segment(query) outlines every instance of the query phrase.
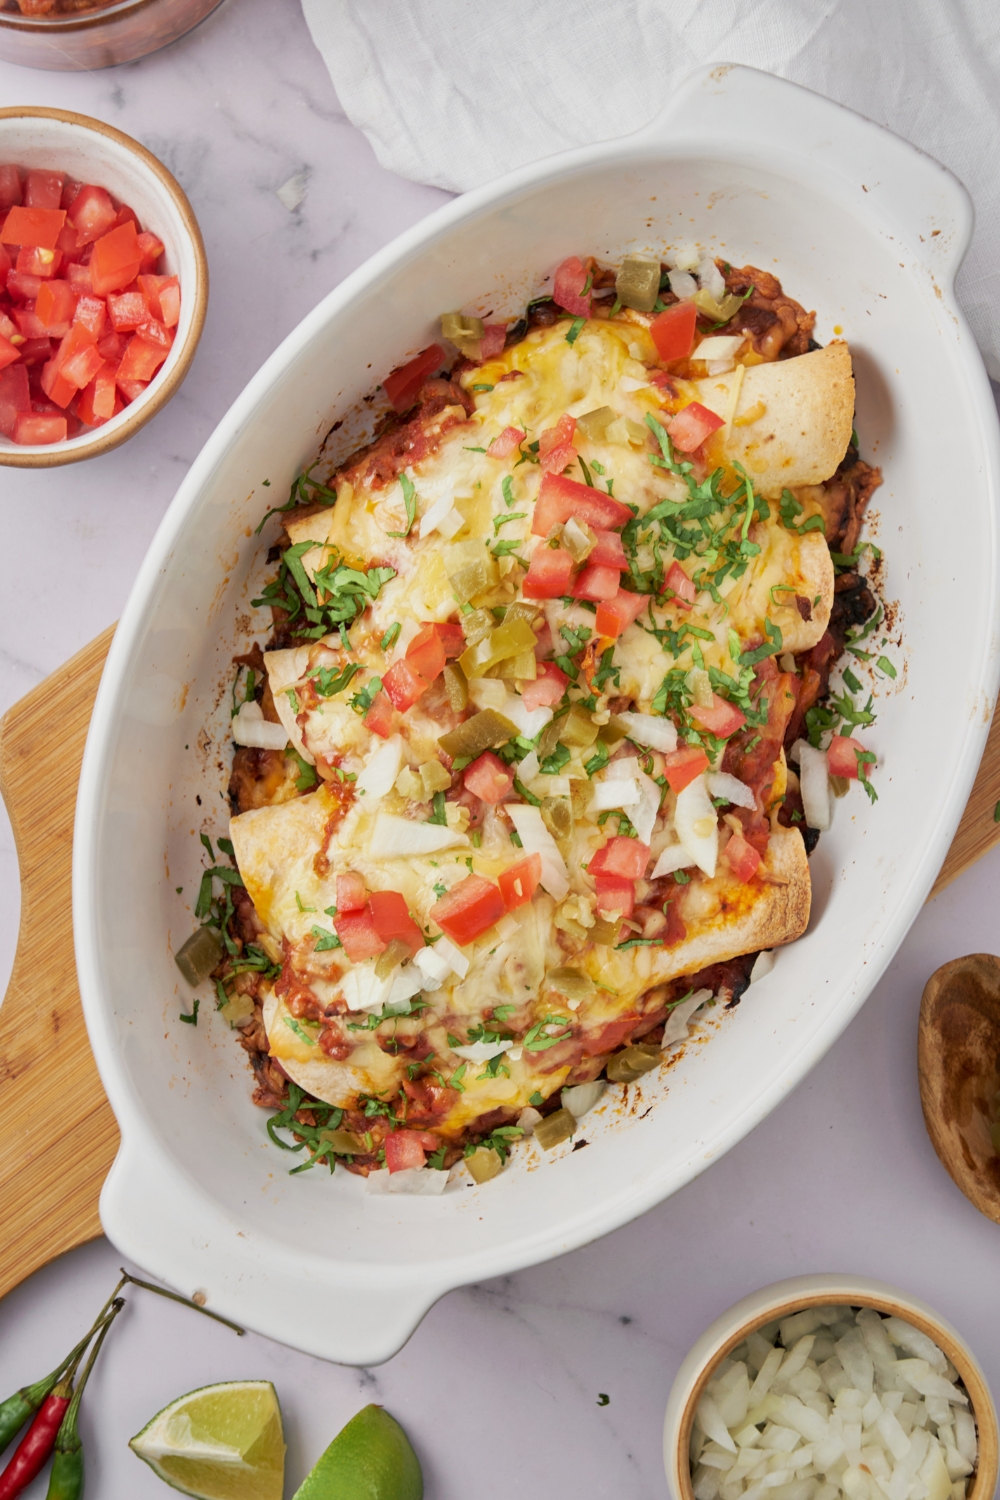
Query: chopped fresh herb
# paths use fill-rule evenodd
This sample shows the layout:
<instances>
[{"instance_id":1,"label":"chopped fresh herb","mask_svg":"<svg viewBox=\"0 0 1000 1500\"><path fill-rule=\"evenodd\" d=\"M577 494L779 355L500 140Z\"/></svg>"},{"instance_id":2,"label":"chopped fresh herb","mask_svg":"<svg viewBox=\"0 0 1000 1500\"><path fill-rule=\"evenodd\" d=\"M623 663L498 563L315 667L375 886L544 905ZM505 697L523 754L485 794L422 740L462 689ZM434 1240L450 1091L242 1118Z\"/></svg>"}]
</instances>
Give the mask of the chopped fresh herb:
<instances>
[{"instance_id":1,"label":"chopped fresh herb","mask_svg":"<svg viewBox=\"0 0 1000 1500\"><path fill-rule=\"evenodd\" d=\"M380 645L383 652L387 652L396 641L401 631L401 622L394 622L386 631L381 638Z\"/></svg>"},{"instance_id":2,"label":"chopped fresh herb","mask_svg":"<svg viewBox=\"0 0 1000 1500\"><path fill-rule=\"evenodd\" d=\"M345 690L355 676L361 669L361 665L349 663L338 671L332 668L318 668L311 676L311 680L314 684L319 697L329 698Z\"/></svg>"},{"instance_id":3,"label":"chopped fresh herb","mask_svg":"<svg viewBox=\"0 0 1000 1500\"><path fill-rule=\"evenodd\" d=\"M210 859L214 862L216 856L213 849L212 843L208 835L203 832L199 836L200 842L207 851Z\"/></svg>"},{"instance_id":4,"label":"chopped fresh herb","mask_svg":"<svg viewBox=\"0 0 1000 1500\"><path fill-rule=\"evenodd\" d=\"M540 1092L536 1091L531 1094L528 1102L534 1107L538 1107L544 1103L544 1099Z\"/></svg>"},{"instance_id":5,"label":"chopped fresh herb","mask_svg":"<svg viewBox=\"0 0 1000 1500\"><path fill-rule=\"evenodd\" d=\"M513 521L525 519L528 513L513 512L508 514L495 517L493 519L494 534L497 535L501 527Z\"/></svg>"},{"instance_id":6,"label":"chopped fresh herb","mask_svg":"<svg viewBox=\"0 0 1000 1500\"><path fill-rule=\"evenodd\" d=\"M677 870L673 872L673 876L675 883L683 885L690 883L691 876L683 870Z\"/></svg>"},{"instance_id":7,"label":"chopped fresh herb","mask_svg":"<svg viewBox=\"0 0 1000 1500\"><path fill-rule=\"evenodd\" d=\"M608 745L602 741L598 741L594 755L583 764L588 776L592 777L607 766L610 754Z\"/></svg>"},{"instance_id":8,"label":"chopped fresh herb","mask_svg":"<svg viewBox=\"0 0 1000 1500\"><path fill-rule=\"evenodd\" d=\"M523 848L523 844L519 834L518 834L516 830L512 830L509 836L512 843L519 848Z\"/></svg>"},{"instance_id":9,"label":"chopped fresh herb","mask_svg":"<svg viewBox=\"0 0 1000 1500\"><path fill-rule=\"evenodd\" d=\"M375 698L382 689L383 685L381 676L374 676L363 688L353 695L349 701L351 707L357 714L364 715L369 711Z\"/></svg>"},{"instance_id":10,"label":"chopped fresh herb","mask_svg":"<svg viewBox=\"0 0 1000 1500\"><path fill-rule=\"evenodd\" d=\"M582 455L578 455L578 461L586 483L589 487L596 488L595 484L589 469Z\"/></svg>"},{"instance_id":11,"label":"chopped fresh herb","mask_svg":"<svg viewBox=\"0 0 1000 1500\"><path fill-rule=\"evenodd\" d=\"M897 679L897 673L896 669L886 656L882 655L876 660L876 668L883 672L892 679Z\"/></svg>"},{"instance_id":12,"label":"chopped fresh herb","mask_svg":"<svg viewBox=\"0 0 1000 1500\"><path fill-rule=\"evenodd\" d=\"M876 756L872 751L857 750L856 755L858 766L858 779L865 790L870 800L874 804L878 799L878 795L868 778L867 766L876 762Z\"/></svg>"},{"instance_id":13,"label":"chopped fresh herb","mask_svg":"<svg viewBox=\"0 0 1000 1500\"><path fill-rule=\"evenodd\" d=\"M609 1404L610 1400L609 1396L605 1393L599 1393L597 1403L600 1406L605 1406Z\"/></svg>"},{"instance_id":14,"label":"chopped fresh herb","mask_svg":"<svg viewBox=\"0 0 1000 1500\"><path fill-rule=\"evenodd\" d=\"M850 668L845 667L843 671L843 678L845 685L853 692L862 692L862 685Z\"/></svg>"},{"instance_id":15,"label":"chopped fresh herb","mask_svg":"<svg viewBox=\"0 0 1000 1500\"><path fill-rule=\"evenodd\" d=\"M577 317L573 321L569 330L566 335L566 343L573 345L584 327L587 321L585 317Z\"/></svg>"},{"instance_id":16,"label":"chopped fresh herb","mask_svg":"<svg viewBox=\"0 0 1000 1500\"><path fill-rule=\"evenodd\" d=\"M559 774L571 758L570 750L559 740L552 753L541 760L539 767L541 774L550 775Z\"/></svg>"},{"instance_id":17,"label":"chopped fresh herb","mask_svg":"<svg viewBox=\"0 0 1000 1500\"><path fill-rule=\"evenodd\" d=\"M513 486L512 477L509 475L504 477L501 487L504 502L509 510L514 504Z\"/></svg>"},{"instance_id":18,"label":"chopped fresh herb","mask_svg":"<svg viewBox=\"0 0 1000 1500\"><path fill-rule=\"evenodd\" d=\"M200 999L194 998L192 1005L192 1009L190 1013L180 1013L180 1020L188 1024L197 1025L199 1008L200 1008Z\"/></svg>"},{"instance_id":19,"label":"chopped fresh herb","mask_svg":"<svg viewBox=\"0 0 1000 1500\"><path fill-rule=\"evenodd\" d=\"M296 889L295 896L296 902L299 912L304 914L309 913L315 913L316 909L313 907L303 905L299 892Z\"/></svg>"},{"instance_id":20,"label":"chopped fresh herb","mask_svg":"<svg viewBox=\"0 0 1000 1500\"><path fill-rule=\"evenodd\" d=\"M285 1025L297 1035L306 1043L311 1046L317 1045L316 1038L310 1035L300 1023L294 1018L286 1015L283 1019Z\"/></svg>"},{"instance_id":21,"label":"chopped fresh herb","mask_svg":"<svg viewBox=\"0 0 1000 1500\"><path fill-rule=\"evenodd\" d=\"M463 1062L455 1071L448 1080L448 1086L453 1088L461 1093L465 1092L462 1080L467 1072L468 1064Z\"/></svg>"},{"instance_id":22,"label":"chopped fresh herb","mask_svg":"<svg viewBox=\"0 0 1000 1500\"><path fill-rule=\"evenodd\" d=\"M994 824L1000 824L1000 801L998 801L994 809L993 818Z\"/></svg>"},{"instance_id":23,"label":"chopped fresh herb","mask_svg":"<svg viewBox=\"0 0 1000 1500\"><path fill-rule=\"evenodd\" d=\"M515 790L524 801L535 807L540 807L541 803L540 799L528 790L516 776L513 784Z\"/></svg>"},{"instance_id":24,"label":"chopped fresh herb","mask_svg":"<svg viewBox=\"0 0 1000 1500\"><path fill-rule=\"evenodd\" d=\"M543 1020L534 1024L525 1035L523 1042L524 1049L530 1052L543 1051L557 1045L571 1034L572 1024L567 1018L557 1015L547 1015ZM558 1035L548 1035L548 1027L560 1028Z\"/></svg>"},{"instance_id":25,"label":"chopped fresh herb","mask_svg":"<svg viewBox=\"0 0 1000 1500\"><path fill-rule=\"evenodd\" d=\"M433 794L432 804L433 810L427 821L432 824L447 826L445 796L443 791L439 791Z\"/></svg>"},{"instance_id":26,"label":"chopped fresh herb","mask_svg":"<svg viewBox=\"0 0 1000 1500\"><path fill-rule=\"evenodd\" d=\"M478 383L471 386L471 390L477 392L482 392L486 393L491 392L494 388L494 384L484 383Z\"/></svg>"},{"instance_id":27,"label":"chopped fresh herb","mask_svg":"<svg viewBox=\"0 0 1000 1500\"><path fill-rule=\"evenodd\" d=\"M314 951L318 953L337 949L342 947L341 939L333 932L329 932L314 924L311 929L311 934L316 940Z\"/></svg>"}]
</instances>

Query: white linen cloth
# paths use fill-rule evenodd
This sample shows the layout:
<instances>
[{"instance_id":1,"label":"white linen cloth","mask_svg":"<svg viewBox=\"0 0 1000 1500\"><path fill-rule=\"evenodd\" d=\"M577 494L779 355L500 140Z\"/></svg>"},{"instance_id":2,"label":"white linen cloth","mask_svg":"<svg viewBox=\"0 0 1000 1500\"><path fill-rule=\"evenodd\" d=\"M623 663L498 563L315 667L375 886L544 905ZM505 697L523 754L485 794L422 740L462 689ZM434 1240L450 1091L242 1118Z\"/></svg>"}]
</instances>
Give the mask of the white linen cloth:
<instances>
[{"instance_id":1,"label":"white linen cloth","mask_svg":"<svg viewBox=\"0 0 1000 1500\"><path fill-rule=\"evenodd\" d=\"M888 127L947 165L971 191L976 211L975 237L958 280L959 294L993 378L1000 380L1000 0L501 0L303 0L304 14L348 116L368 137L382 166L415 180L460 192L552 152L628 133L651 121L677 84L696 68L714 62L744 63L805 85Z\"/></svg>"}]
</instances>

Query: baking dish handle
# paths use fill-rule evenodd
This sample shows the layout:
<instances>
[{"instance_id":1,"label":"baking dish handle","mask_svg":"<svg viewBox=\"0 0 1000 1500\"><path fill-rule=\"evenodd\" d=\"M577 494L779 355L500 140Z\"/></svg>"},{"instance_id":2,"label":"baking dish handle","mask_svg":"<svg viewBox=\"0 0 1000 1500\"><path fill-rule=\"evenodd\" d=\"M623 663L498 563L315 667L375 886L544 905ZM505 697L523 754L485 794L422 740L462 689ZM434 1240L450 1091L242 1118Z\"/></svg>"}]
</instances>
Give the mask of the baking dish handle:
<instances>
[{"instance_id":1,"label":"baking dish handle","mask_svg":"<svg viewBox=\"0 0 1000 1500\"><path fill-rule=\"evenodd\" d=\"M795 159L806 166L809 176L836 192L868 220L874 215L913 252L941 287L950 287L967 249L973 226L973 209L967 190L945 167L919 149L853 111L796 84L745 66L723 64L702 69L684 81L663 110L639 134L639 138L672 146L689 144L756 159L761 168L779 168L782 160Z\"/></svg>"}]
</instances>

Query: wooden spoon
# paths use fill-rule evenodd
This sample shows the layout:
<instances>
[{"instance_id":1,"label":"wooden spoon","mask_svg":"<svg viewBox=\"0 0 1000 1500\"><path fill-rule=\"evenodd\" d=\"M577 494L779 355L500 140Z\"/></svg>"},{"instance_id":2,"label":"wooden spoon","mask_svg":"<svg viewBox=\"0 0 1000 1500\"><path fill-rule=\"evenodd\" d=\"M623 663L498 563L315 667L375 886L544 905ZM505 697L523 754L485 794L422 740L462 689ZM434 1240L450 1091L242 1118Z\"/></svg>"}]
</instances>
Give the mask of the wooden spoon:
<instances>
[{"instance_id":1,"label":"wooden spoon","mask_svg":"<svg viewBox=\"0 0 1000 1500\"><path fill-rule=\"evenodd\" d=\"M991 1125L1000 1118L1000 958L987 954L975 954L953 960L936 970L923 989L918 1030L918 1065L920 1094L926 1128L939 1159L960 1190L981 1213L1000 1224L1000 1160L991 1141Z\"/></svg>"}]
</instances>

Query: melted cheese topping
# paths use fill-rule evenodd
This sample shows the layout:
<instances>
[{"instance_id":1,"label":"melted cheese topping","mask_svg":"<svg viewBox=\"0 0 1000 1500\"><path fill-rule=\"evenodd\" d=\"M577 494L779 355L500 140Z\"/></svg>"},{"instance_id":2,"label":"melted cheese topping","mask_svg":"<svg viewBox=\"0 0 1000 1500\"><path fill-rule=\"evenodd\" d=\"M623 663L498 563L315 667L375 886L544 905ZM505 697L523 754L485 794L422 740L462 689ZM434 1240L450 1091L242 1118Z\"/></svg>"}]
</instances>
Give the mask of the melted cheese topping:
<instances>
[{"instance_id":1,"label":"melted cheese topping","mask_svg":"<svg viewBox=\"0 0 1000 1500\"><path fill-rule=\"evenodd\" d=\"M660 503L689 497L684 480L654 463L647 413L662 421L700 392L690 385L669 397L649 381L655 353L640 317L590 322L568 343L568 321L538 331L461 378L477 403L471 418L453 407L433 420L434 451L405 471L415 493L415 517L408 535L404 485L368 480L361 462L339 479L337 506L287 522L292 542L315 542L302 561L311 579L332 560L395 570L348 635L265 655L276 708L298 752L318 769L322 784L308 796L241 814L230 825L239 868L259 915L286 954L286 971L321 1004L343 1012L344 997L380 993L371 964L354 966L329 942L338 873L356 872L370 891L398 891L429 940L439 934L430 912L439 896L473 872L492 881L521 857L502 809L487 808L474 846L459 807L449 803L449 823L435 826L438 847L421 854L385 853L384 816L426 825L431 809L415 778L421 765L438 760L438 738L460 722L440 692L428 694L397 719L392 784L355 795L375 753L393 756L350 704L353 691L401 657L419 624L459 619L451 576L473 561L486 562L491 582L475 606L504 606L517 598L524 568L514 556L493 557L490 541L516 542L525 561L546 541L530 534L541 478L537 463L490 457L484 450L506 427L517 427L531 441L561 418L613 407L615 441L591 441L576 430L577 454L640 518ZM614 826L600 825L593 797L609 772L587 775L592 749L574 749L558 774L533 780L532 795L563 806L558 844L570 891L558 901L544 889L463 950L468 969L423 992L424 1010L381 1022L380 1037L424 1035L443 1079L455 1082L454 1101L440 1129L453 1137L490 1109L515 1109L560 1087L570 1068L550 1040L568 1029L595 1056L619 1044L609 1027L640 1012L650 989L700 967L797 937L808 919L809 879L800 835L775 825L760 879L740 884L722 861L694 877L679 899L688 936L676 944L612 949L587 937L595 921L594 883L585 868ZM671 649L636 622L613 644L618 687L638 712L649 713L667 673L711 666L734 675L733 652L765 640L765 619L780 629L784 650L801 651L816 643L826 627L833 591L833 567L821 532L788 530L774 506L743 531L752 546L745 570L699 592L692 610L657 606L658 625L697 627ZM272 1054L310 1092L333 1103L350 1104L357 1092L394 1093L404 1076L406 1059L380 1047L373 1030L346 1031L352 1050L345 1062L327 1057L317 1044L318 1025L296 1021L275 994L264 1015ZM499 1005L515 1042L499 1070L461 1059L454 1046ZM674 795L638 775L639 791L653 789L652 860L676 842ZM739 478L727 464L725 443L746 384L739 373L717 382L716 403L727 422L714 449L732 490ZM517 682L480 678L473 691L524 726ZM543 612L560 650L562 627L593 629L594 612L553 599ZM315 673L359 666L354 688L318 700L310 688ZM639 530L638 565L652 567L653 545ZM607 698L596 694L596 721L608 723ZM783 757L770 796L781 799L785 777ZM568 966L578 974L570 996L559 985ZM423 521L443 517L448 538ZM357 1028L367 1023L361 1011L344 1018ZM352 969L363 970L347 992L343 984ZM818 510L806 495L804 516Z\"/></svg>"}]
</instances>

